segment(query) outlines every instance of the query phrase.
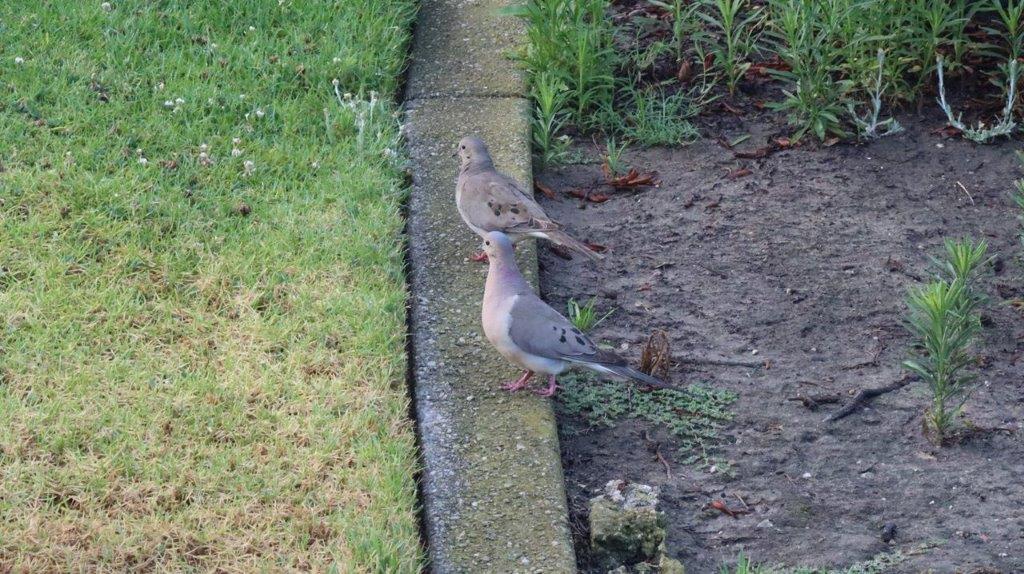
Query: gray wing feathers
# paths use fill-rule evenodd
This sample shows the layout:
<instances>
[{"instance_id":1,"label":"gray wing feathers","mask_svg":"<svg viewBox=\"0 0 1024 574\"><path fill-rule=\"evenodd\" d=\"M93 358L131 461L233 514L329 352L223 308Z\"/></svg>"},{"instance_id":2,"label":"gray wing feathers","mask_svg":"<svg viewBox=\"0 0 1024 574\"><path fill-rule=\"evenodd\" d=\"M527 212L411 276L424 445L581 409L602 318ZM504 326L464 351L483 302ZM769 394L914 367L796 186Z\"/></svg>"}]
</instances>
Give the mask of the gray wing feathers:
<instances>
[{"instance_id":1,"label":"gray wing feathers","mask_svg":"<svg viewBox=\"0 0 1024 574\"><path fill-rule=\"evenodd\" d=\"M533 294L529 293L518 298L511 309L510 336L517 347L532 355L580 364L594 370L608 373L655 387L670 389L675 387L630 367L623 358L614 353L597 348L590 339L576 328L565 318Z\"/></svg>"},{"instance_id":2,"label":"gray wing feathers","mask_svg":"<svg viewBox=\"0 0 1024 574\"><path fill-rule=\"evenodd\" d=\"M598 349L588 337L577 329L566 319L532 293L518 297L511 310L510 337L518 347L530 354L551 359L566 360L576 362L604 362L617 356Z\"/></svg>"}]
</instances>

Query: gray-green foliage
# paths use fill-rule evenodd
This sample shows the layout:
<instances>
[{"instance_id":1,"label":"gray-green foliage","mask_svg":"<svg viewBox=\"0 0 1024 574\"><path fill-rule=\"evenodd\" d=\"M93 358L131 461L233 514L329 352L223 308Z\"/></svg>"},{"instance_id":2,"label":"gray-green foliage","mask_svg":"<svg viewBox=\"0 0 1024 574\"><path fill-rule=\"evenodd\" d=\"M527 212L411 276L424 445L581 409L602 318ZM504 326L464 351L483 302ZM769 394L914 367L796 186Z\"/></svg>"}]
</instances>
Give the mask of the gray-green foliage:
<instances>
[{"instance_id":1,"label":"gray-green foliage","mask_svg":"<svg viewBox=\"0 0 1024 574\"><path fill-rule=\"evenodd\" d=\"M889 553L879 554L869 560L858 562L846 568L828 569L804 567L769 566L755 563L747 556L742 553L738 556L736 564L731 567L723 565L720 569L720 574L885 574L904 561L906 557L899 551Z\"/></svg>"},{"instance_id":2,"label":"gray-green foliage","mask_svg":"<svg viewBox=\"0 0 1024 574\"><path fill-rule=\"evenodd\" d=\"M680 442L680 455L686 463L709 463L712 449L719 442L716 429L733 417L728 408L736 398L734 393L693 385L683 390L659 390L641 393L634 385L617 381L600 381L588 373L573 373L562 377L560 383L562 387L559 397L562 407L571 413L580 415L593 425L612 426L623 418L641 419L668 429Z\"/></svg>"},{"instance_id":3,"label":"gray-green foliage","mask_svg":"<svg viewBox=\"0 0 1024 574\"><path fill-rule=\"evenodd\" d=\"M946 438L975 386L976 375L968 369L977 360L971 350L981 326L979 309L984 299L975 286L975 278L986 263L987 244L984 240L978 243L966 238L957 241L949 240L945 242L945 258L935 260L940 275L924 286L912 288L908 296L909 315L907 328L915 338L915 358L905 361L903 366L917 375L927 384L932 395L931 404L925 415L926 423L940 445Z\"/></svg>"}]
</instances>

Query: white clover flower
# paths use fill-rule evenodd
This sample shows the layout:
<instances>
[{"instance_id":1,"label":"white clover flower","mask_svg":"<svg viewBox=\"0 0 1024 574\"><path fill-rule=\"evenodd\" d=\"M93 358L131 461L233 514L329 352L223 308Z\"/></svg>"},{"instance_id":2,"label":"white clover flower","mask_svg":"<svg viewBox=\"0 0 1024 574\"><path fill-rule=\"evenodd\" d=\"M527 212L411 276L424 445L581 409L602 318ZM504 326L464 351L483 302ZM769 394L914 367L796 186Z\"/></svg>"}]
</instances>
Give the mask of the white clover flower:
<instances>
[{"instance_id":1,"label":"white clover flower","mask_svg":"<svg viewBox=\"0 0 1024 574\"><path fill-rule=\"evenodd\" d=\"M108 2L103 2L101 5L101 9L109 13L112 9L112 5Z\"/></svg>"},{"instance_id":2,"label":"white clover flower","mask_svg":"<svg viewBox=\"0 0 1024 574\"><path fill-rule=\"evenodd\" d=\"M25 61L23 57L18 56L14 58L14 62L17 66L18 65L24 64Z\"/></svg>"},{"instance_id":3,"label":"white clover flower","mask_svg":"<svg viewBox=\"0 0 1024 574\"><path fill-rule=\"evenodd\" d=\"M255 168L255 163L251 160L246 160L243 165L245 175L249 175L253 172Z\"/></svg>"},{"instance_id":4,"label":"white clover flower","mask_svg":"<svg viewBox=\"0 0 1024 574\"><path fill-rule=\"evenodd\" d=\"M310 164L313 169L317 169L320 167L320 163L318 161L314 161Z\"/></svg>"},{"instance_id":5,"label":"white clover flower","mask_svg":"<svg viewBox=\"0 0 1024 574\"><path fill-rule=\"evenodd\" d=\"M241 138L237 137L234 137L232 140L232 144L235 146L239 145L241 141Z\"/></svg>"},{"instance_id":6,"label":"white clover flower","mask_svg":"<svg viewBox=\"0 0 1024 574\"><path fill-rule=\"evenodd\" d=\"M265 114L265 113L262 109L258 108L255 112L256 117L259 118L263 118Z\"/></svg>"},{"instance_id":7,"label":"white clover flower","mask_svg":"<svg viewBox=\"0 0 1024 574\"><path fill-rule=\"evenodd\" d=\"M181 105L185 103L185 101L183 98L179 97L175 99L175 104L180 106Z\"/></svg>"},{"instance_id":8,"label":"white clover flower","mask_svg":"<svg viewBox=\"0 0 1024 574\"><path fill-rule=\"evenodd\" d=\"M232 157L238 157L242 155L242 150L238 148L232 148L231 153Z\"/></svg>"},{"instance_id":9,"label":"white clover flower","mask_svg":"<svg viewBox=\"0 0 1024 574\"><path fill-rule=\"evenodd\" d=\"M209 148L208 144L204 143L202 143L199 148L201 153L205 153L208 152Z\"/></svg>"},{"instance_id":10,"label":"white clover flower","mask_svg":"<svg viewBox=\"0 0 1024 574\"><path fill-rule=\"evenodd\" d=\"M243 94L239 94L239 98L240 100L244 100L246 98L246 94L242 93Z\"/></svg>"},{"instance_id":11,"label":"white clover flower","mask_svg":"<svg viewBox=\"0 0 1024 574\"><path fill-rule=\"evenodd\" d=\"M165 85L165 83L161 81L155 86L154 87L154 91L160 91L164 89Z\"/></svg>"},{"instance_id":12,"label":"white clover flower","mask_svg":"<svg viewBox=\"0 0 1024 574\"><path fill-rule=\"evenodd\" d=\"M333 80L332 78L332 84L334 87L338 87L340 85L340 81L338 78L334 78Z\"/></svg>"},{"instance_id":13,"label":"white clover flower","mask_svg":"<svg viewBox=\"0 0 1024 574\"><path fill-rule=\"evenodd\" d=\"M341 62L341 59L338 57L334 57L332 60L333 63L337 64Z\"/></svg>"},{"instance_id":14,"label":"white clover flower","mask_svg":"<svg viewBox=\"0 0 1024 574\"><path fill-rule=\"evenodd\" d=\"M210 43L211 49L215 49L214 50L218 48L218 45L215 43Z\"/></svg>"},{"instance_id":15,"label":"white clover flower","mask_svg":"<svg viewBox=\"0 0 1024 574\"><path fill-rule=\"evenodd\" d=\"M251 24L248 28L249 31L252 32L256 30L257 29L253 26Z\"/></svg>"},{"instance_id":16,"label":"white clover flower","mask_svg":"<svg viewBox=\"0 0 1024 574\"><path fill-rule=\"evenodd\" d=\"M144 157L140 157L138 160L138 163L143 166L149 165L148 164L148 159Z\"/></svg>"}]
</instances>

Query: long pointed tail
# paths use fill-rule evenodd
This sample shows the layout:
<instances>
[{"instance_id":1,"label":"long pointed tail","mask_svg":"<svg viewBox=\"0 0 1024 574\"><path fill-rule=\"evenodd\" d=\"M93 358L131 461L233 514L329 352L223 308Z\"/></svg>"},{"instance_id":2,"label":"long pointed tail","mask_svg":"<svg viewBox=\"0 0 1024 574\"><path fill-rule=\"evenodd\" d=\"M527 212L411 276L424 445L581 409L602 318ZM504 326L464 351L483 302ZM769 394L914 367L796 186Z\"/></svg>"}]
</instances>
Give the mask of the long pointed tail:
<instances>
[{"instance_id":1,"label":"long pointed tail","mask_svg":"<svg viewBox=\"0 0 1024 574\"><path fill-rule=\"evenodd\" d=\"M603 259L602 255L594 251L584 244L563 231L559 230L542 232L542 236L557 244L565 247L584 256L593 261L597 261Z\"/></svg>"},{"instance_id":2,"label":"long pointed tail","mask_svg":"<svg viewBox=\"0 0 1024 574\"><path fill-rule=\"evenodd\" d=\"M673 389L678 390L678 388L649 375L625 365L601 365L599 370L604 370L612 374L660 389Z\"/></svg>"}]
</instances>

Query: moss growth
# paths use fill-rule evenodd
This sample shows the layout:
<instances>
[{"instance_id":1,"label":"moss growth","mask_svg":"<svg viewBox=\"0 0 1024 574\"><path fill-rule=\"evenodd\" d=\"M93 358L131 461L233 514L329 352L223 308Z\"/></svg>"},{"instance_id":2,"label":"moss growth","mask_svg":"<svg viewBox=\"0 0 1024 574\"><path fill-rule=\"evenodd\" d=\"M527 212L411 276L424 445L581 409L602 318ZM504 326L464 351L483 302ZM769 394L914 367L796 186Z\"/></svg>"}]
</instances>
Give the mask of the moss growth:
<instances>
[{"instance_id":1,"label":"moss growth","mask_svg":"<svg viewBox=\"0 0 1024 574\"><path fill-rule=\"evenodd\" d=\"M665 428L679 441L679 457L687 464L709 464L711 450L721 441L716 432L722 424L733 417L728 408L737 398L734 393L693 385L685 389L644 392L634 385L611 381L601 381L588 373L572 373L560 379L559 407L566 413L583 417L590 425L611 427L624 418L640 419Z\"/></svg>"}]
</instances>

